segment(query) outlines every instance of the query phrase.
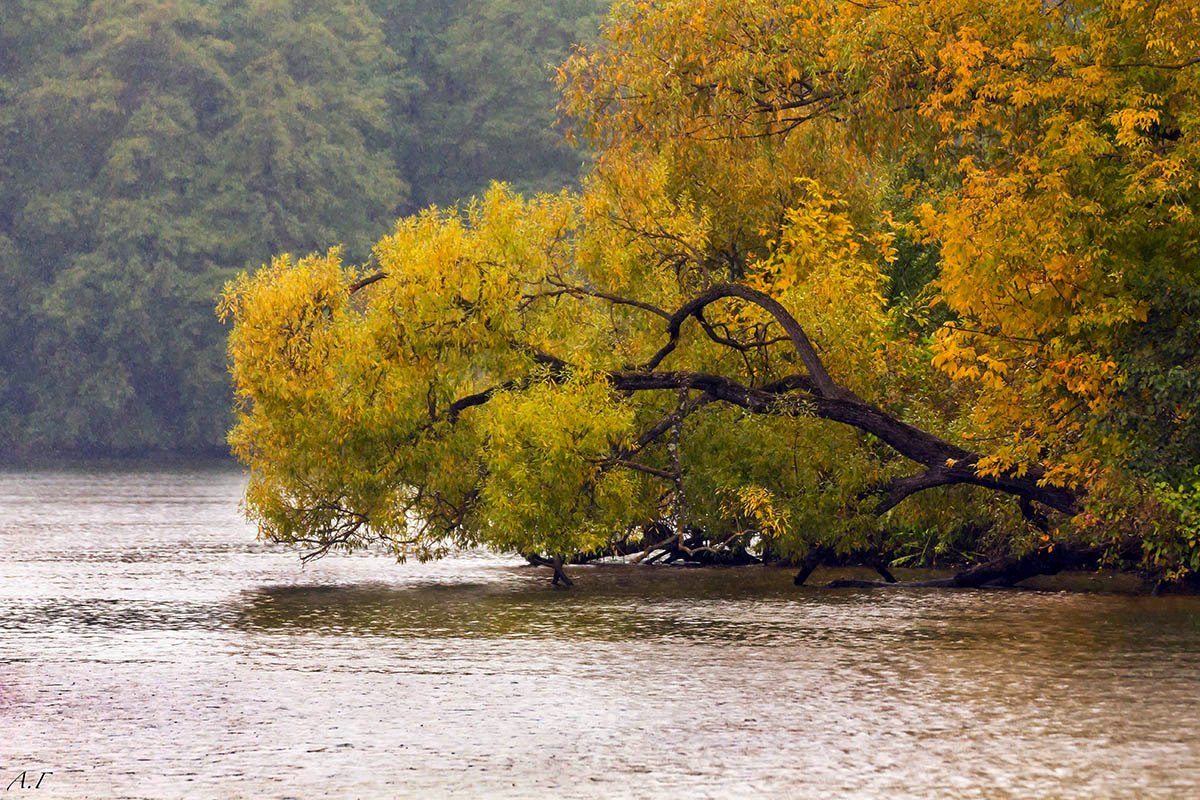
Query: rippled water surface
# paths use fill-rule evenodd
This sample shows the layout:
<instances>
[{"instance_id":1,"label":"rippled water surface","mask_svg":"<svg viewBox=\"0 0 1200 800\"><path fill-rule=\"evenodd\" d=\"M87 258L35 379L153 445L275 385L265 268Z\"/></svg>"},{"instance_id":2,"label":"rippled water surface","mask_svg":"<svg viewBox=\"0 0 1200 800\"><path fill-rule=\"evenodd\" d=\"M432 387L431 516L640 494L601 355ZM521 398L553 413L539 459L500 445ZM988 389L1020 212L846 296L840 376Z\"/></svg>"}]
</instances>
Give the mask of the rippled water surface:
<instances>
[{"instance_id":1,"label":"rippled water surface","mask_svg":"<svg viewBox=\"0 0 1200 800\"><path fill-rule=\"evenodd\" d=\"M1200 796L1200 600L1027 592L870 593L793 588L787 571L764 569L580 568L572 592L550 590L546 573L494 555L466 555L429 565L400 565L380 556L331 557L302 568L294 551L261 544L236 511L243 478L228 468L0 472L0 790L31 797L870 797L1091 798Z\"/></svg>"}]
</instances>

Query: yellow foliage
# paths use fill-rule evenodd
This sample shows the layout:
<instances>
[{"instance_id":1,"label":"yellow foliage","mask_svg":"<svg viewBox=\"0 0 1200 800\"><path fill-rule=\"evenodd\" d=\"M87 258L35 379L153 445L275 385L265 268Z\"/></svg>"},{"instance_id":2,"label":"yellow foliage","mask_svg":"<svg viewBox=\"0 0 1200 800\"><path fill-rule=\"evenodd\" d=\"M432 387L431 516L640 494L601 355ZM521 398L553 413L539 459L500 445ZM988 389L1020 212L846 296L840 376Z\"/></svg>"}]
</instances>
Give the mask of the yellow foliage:
<instances>
[{"instance_id":1,"label":"yellow foliage","mask_svg":"<svg viewBox=\"0 0 1200 800\"><path fill-rule=\"evenodd\" d=\"M983 475L1044 475L1044 483L1084 488L1121 458L1122 445L1103 426L1128 378L1115 355L1120 339L1155 315L1161 276L1194 269L1200 246L1194 215L1200 184L1200 7L1190 0L1154 3L933 0L923 3L741 0L618 0L599 46L577 52L560 71L564 117L600 152L580 193L522 199L500 186L464 206L401 220L373 254L387 278L351 294L364 273L341 264L338 252L296 260L286 256L227 287L219 312L235 321L229 347L241 416L230 443L253 470L247 505L270 537L299 541L316 528L331 538L358 519L347 545L382 537L396 552L429 555L449 541L562 554L597 548L663 512L658 482L675 467L659 448L638 454L641 471L613 469L613 457L670 408L667 400L614 394L601 375L642 365L663 347L666 317L713 284L736 282L775 297L799 319L838 383L949 438L981 446L977 468ZM797 356L772 317L756 306L725 299L679 329L679 345L662 356L661 369L727 375L749 387L799 372ZM803 487L765 479L753 456L727 444L707 456L728 465L725 487L708 486L767 536L793 535ZM867 444L857 463L845 453L863 443L813 435L802 419L788 418L786 431L849 467L819 473L839 499L904 467ZM900 239L932 255L937 267L911 310L942 315L918 333L904 328L890 281L903 270ZM772 453L781 430L762 426L747 435ZM720 472L685 466L682 485ZM706 443L715 449L723 431L708 428Z\"/></svg>"}]
</instances>

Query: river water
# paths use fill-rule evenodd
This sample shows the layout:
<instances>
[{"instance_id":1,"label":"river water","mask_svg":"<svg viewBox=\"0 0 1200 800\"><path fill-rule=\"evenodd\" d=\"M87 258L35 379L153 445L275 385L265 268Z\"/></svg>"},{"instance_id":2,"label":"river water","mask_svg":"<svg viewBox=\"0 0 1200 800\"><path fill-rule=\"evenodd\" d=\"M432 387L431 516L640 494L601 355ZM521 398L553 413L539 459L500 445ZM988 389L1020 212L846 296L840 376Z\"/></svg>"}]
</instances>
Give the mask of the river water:
<instances>
[{"instance_id":1,"label":"river water","mask_svg":"<svg viewBox=\"0 0 1200 800\"><path fill-rule=\"evenodd\" d=\"M1200 796L1200 599L1017 591L877 593L794 588L787 570L580 567L574 591L549 589L547 574L509 558L473 553L431 564L398 565L383 555L332 556L302 568L294 550L259 543L236 509L244 479L228 467L0 471L0 788L12 796L79 798L565 797L1163 798Z\"/></svg>"}]
</instances>

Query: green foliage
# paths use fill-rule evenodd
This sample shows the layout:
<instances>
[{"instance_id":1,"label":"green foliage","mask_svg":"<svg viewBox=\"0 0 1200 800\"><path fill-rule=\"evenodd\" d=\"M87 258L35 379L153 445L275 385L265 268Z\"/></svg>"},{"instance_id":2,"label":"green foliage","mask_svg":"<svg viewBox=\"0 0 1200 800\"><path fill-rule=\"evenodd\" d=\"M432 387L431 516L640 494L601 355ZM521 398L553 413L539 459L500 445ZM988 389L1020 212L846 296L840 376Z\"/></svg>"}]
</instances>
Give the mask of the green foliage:
<instances>
[{"instance_id":1,"label":"green foliage","mask_svg":"<svg viewBox=\"0 0 1200 800\"><path fill-rule=\"evenodd\" d=\"M492 180L505 181L521 192L551 191L577 183L585 154L569 147L555 127L558 93L554 86L554 71L573 45L593 39L608 5L607 0L562 0L535 3L524 0L490 0L484 3L461 0L407 0L373 3L384 20L388 40L410 68L418 87L393 103L393 118L406 132L396 137L397 161L408 166L413 195L408 212L432 204L447 204L483 192Z\"/></svg>"},{"instance_id":2,"label":"green foliage","mask_svg":"<svg viewBox=\"0 0 1200 800\"><path fill-rule=\"evenodd\" d=\"M541 382L524 392L502 393L489 403L480 424L483 437L481 468L484 474L476 516L487 521L486 544L497 549L565 556L602 549L629 528L630 520L651 515L648 509L638 515L638 483L624 470L605 469L603 465L613 444L631 438L633 408L613 397L605 381L578 376L564 383Z\"/></svg>"},{"instance_id":3,"label":"green foliage","mask_svg":"<svg viewBox=\"0 0 1200 800\"><path fill-rule=\"evenodd\" d=\"M362 259L398 213L475 191L496 176L547 189L571 181L578 158L551 136L555 96L548 64L562 59L573 40L585 37L598 4L567 1L548 11L534 3L389 3L349 0L314 3L301 0L5 0L0 9L0 281L5 293L0 319L0 449L114 452L224 450L229 401L222 329L212 321L211 304L224 280L281 252L307 252L342 245L353 259ZM532 58L519 51L544 34Z\"/></svg>"},{"instance_id":4,"label":"green foliage","mask_svg":"<svg viewBox=\"0 0 1200 800\"><path fill-rule=\"evenodd\" d=\"M1155 480L1178 484L1185 480L1200 451L1200 352L1196 343L1200 341L1200 273L1160 276L1149 291L1158 294L1160 301L1143 326L1130 326L1119 342L1116 355L1126 377L1119 398L1107 421L1111 433L1130 442L1130 464L1137 472Z\"/></svg>"},{"instance_id":5,"label":"green foliage","mask_svg":"<svg viewBox=\"0 0 1200 800\"><path fill-rule=\"evenodd\" d=\"M1146 545L1147 552L1154 565L1163 569L1167 578L1177 578L1189 574L1200 574L1200 466L1196 466L1185 481L1177 485L1160 482L1155 486L1155 495L1172 517L1159 524L1147 538Z\"/></svg>"}]
</instances>

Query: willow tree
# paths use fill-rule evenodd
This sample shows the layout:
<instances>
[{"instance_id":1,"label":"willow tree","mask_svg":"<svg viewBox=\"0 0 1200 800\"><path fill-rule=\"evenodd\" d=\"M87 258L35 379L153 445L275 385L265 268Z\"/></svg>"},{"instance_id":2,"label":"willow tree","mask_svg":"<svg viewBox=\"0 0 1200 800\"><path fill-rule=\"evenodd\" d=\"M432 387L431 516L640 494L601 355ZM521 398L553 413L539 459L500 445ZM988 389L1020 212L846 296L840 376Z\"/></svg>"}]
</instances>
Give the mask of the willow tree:
<instances>
[{"instance_id":1,"label":"willow tree","mask_svg":"<svg viewBox=\"0 0 1200 800\"><path fill-rule=\"evenodd\" d=\"M1197 90L1200 71L1200 14L1191 3L893 2L876 3L713 1L618 3L597 47L579 50L561 70L564 114L599 155L581 193L523 199L499 186L468 206L405 218L377 245L370 269L343 264L337 251L296 260L286 256L228 286L220 310L235 321L230 343L240 416L230 442L252 471L246 506L266 538L305 545L310 555L382 542L400 556L434 557L451 547L488 546L554 565L609 554L706 560L789 559L804 564L799 580L822 558L858 559L886 570L894 556L959 546L968 567L947 583L979 586L1131 552L1170 578L1200 567L1192 495L1132 466L1146 427L1137 413L1155 384L1132 385L1129 340L1142 341L1139 363L1198 371L1145 341L1146 330L1190 313L1179 297L1196 297ZM1176 396L1173 420L1158 422L1154 434L1179 443L1176 476L1200 460L1187 443L1195 405Z\"/></svg>"}]
</instances>

